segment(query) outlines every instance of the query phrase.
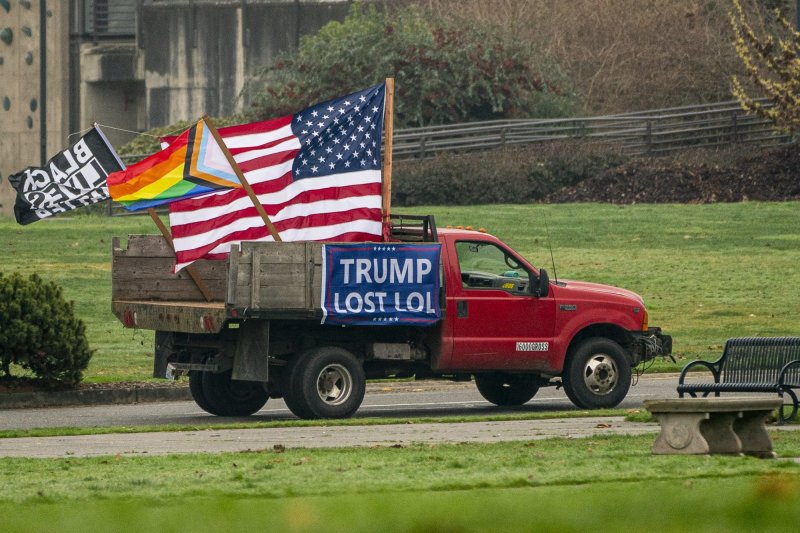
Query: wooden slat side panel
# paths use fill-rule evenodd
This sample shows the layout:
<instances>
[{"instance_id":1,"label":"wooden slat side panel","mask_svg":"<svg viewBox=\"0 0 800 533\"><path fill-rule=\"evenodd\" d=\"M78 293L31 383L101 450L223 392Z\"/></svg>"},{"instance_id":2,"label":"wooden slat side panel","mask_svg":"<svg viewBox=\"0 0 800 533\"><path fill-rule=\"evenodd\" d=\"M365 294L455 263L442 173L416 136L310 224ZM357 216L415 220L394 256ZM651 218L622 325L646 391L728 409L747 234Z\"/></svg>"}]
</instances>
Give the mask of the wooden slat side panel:
<instances>
[{"instance_id":1,"label":"wooden slat side panel","mask_svg":"<svg viewBox=\"0 0 800 533\"><path fill-rule=\"evenodd\" d=\"M311 291L312 295L312 306L317 309L321 309L322 307L321 299L323 270L322 272L322 246L318 246L313 248L313 268L312 287Z\"/></svg>"},{"instance_id":2,"label":"wooden slat side panel","mask_svg":"<svg viewBox=\"0 0 800 533\"><path fill-rule=\"evenodd\" d=\"M244 257L243 255L239 260L238 271L236 277L236 298L234 302L235 306L240 308L251 307L251 300L250 283L252 268L252 263L243 261Z\"/></svg>"},{"instance_id":3,"label":"wooden slat side panel","mask_svg":"<svg viewBox=\"0 0 800 533\"><path fill-rule=\"evenodd\" d=\"M277 310L285 311L290 310L307 311L319 308L321 277L321 243L295 242L242 242L242 252L237 261L235 307L264 311Z\"/></svg>"},{"instance_id":4,"label":"wooden slat side panel","mask_svg":"<svg viewBox=\"0 0 800 533\"><path fill-rule=\"evenodd\" d=\"M261 260L262 256L260 253L254 252L251 259L252 263L251 266L250 289L250 307L257 309L262 307L262 301L260 295L261 278L260 280Z\"/></svg>"},{"instance_id":5,"label":"wooden slat side panel","mask_svg":"<svg viewBox=\"0 0 800 533\"><path fill-rule=\"evenodd\" d=\"M262 256L256 256L253 263L261 257L259 266L254 264L253 268L257 271L256 277L262 290L267 287L271 287L285 285L306 285L307 273L306 265L302 262L295 264L285 264L265 263Z\"/></svg>"},{"instance_id":6,"label":"wooden slat side panel","mask_svg":"<svg viewBox=\"0 0 800 533\"><path fill-rule=\"evenodd\" d=\"M206 301L203 296L192 280L188 283L182 280L169 280L165 279L159 280L145 281L135 280L118 281L116 285L116 296L112 300L161 301L180 301L187 302ZM206 281L206 285L212 296L218 295L220 297L211 300L219 303L223 301L222 297L227 289L223 281L210 282Z\"/></svg>"},{"instance_id":7,"label":"wooden slat side panel","mask_svg":"<svg viewBox=\"0 0 800 533\"><path fill-rule=\"evenodd\" d=\"M294 309L301 310L305 309L306 291L305 286L287 286L283 287L277 286L261 288L259 306L253 306L254 309L266 310L283 309Z\"/></svg>"},{"instance_id":8,"label":"wooden slat side panel","mask_svg":"<svg viewBox=\"0 0 800 533\"><path fill-rule=\"evenodd\" d=\"M132 257L170 257L174 258L174 252L162 235L130 235L128 238L127 256Z\"/></svg>"},{"instance_id":9,"label":"wooden slat side panel","mask_svg":"<svg viewBox=\"0 0 800 533\"><path fill-rule=\"evenodd\" d=\"M128 257L121 255L114 258L114 276L120 279L126 279L135 278L151 280L168 279L175 279L186 280L193 283L185 268L176 274L171 274L175 261L174 257L169 258L153 257ZM226 282L227 266L225 262L219 261L197 261L192 265L199 276L206 282Z\"/></svg>"},{"instance_id":10,"label":"wooden slat side panel","mask_svg":"<svg viewBox=\"0 0 800 533\"><path fill-rule=\"evenodd\" d=\"M134 235L129 237L129 249L119 249L119 239L112 242L112 300L159 300L194 301L205 300L201 292L186 270L173 274L174 254L162 236L150 235ZM227 281L227 261L197 261L192 265L199 277L205 282L212 296L212 301L224 301Z\"/></svg>"},{"instance_id":11,"label":"wooden slat side panel","mask_svg":"<svg viewBox=\"0 0 800 533\"><path fill-rule=\"evenodd\" d=\"M308 309L313 308L314 304L313 284L314 274L313 247L311 242L307 242L304 250L305 254L304 263L304 278L308 280L305 284L305 307Z\"/></svg>"}]
</instances>

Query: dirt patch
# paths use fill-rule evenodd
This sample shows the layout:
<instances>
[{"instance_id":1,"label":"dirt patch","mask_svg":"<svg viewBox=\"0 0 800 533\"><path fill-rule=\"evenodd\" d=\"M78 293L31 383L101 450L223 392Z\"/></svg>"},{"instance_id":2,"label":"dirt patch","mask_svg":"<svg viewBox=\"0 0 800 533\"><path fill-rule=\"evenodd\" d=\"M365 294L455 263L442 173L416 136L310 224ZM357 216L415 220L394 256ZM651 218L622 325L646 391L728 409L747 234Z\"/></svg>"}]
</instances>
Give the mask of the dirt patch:
<instances>
[{"instance_id":1,"label":"dirt patch","mask_svg":"<svg viewBox=\"0 0 800 533\"><path fill-rule=\"evenodd\" d=\"M700 203L752 201L777 201L800 200L800 146L793 144L764 150L740 158L728 164L722 164L704 161L696 161L696 157L686 156L682 153L664 157L637 159L581 182L574 186L562 189L546 198L546 203L587 202L603 202L624 204L645 203Z\"/></svg>"}]
</instances>

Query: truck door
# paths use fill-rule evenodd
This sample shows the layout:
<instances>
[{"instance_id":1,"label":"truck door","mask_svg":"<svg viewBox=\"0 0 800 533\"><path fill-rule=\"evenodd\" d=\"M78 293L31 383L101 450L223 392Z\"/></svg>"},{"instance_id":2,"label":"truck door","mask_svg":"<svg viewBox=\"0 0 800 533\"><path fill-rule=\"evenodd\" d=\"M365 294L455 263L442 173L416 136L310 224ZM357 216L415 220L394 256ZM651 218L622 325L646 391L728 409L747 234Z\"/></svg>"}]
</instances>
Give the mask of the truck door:
<instances>
[{"instance_id":1,"label":"truck door","mask_svg":"<svg viewBox=\"0 0 800 533\"><path fill-rule=\"evenodd\" d=\"M526 370L548 370L548 354L552 348L555 319L555 301L551 294L543 298L535 297L529 289L531 281L536 282L536 274L520 261L514 253L492 242L467 240L454 242L461 281L447 297L448 316L453 316L453 349L450 367L459 369Z\"/></svg>"}]
</instances>

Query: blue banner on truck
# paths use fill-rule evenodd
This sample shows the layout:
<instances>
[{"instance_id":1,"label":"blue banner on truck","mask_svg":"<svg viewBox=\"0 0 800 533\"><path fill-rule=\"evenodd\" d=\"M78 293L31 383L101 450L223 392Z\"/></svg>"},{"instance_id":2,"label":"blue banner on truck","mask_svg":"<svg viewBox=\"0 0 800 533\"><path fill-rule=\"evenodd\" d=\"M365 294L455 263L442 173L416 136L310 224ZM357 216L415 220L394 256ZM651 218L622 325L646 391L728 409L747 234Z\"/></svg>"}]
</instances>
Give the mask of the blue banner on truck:
<instances>
[{"instance_id":1,"label":"blue banner on truck","mask_svg":"<svg viewBox=\"0 0 800 533\"><path fill-rule=\"evenodd\" d=\"M322 256L322 266L323 270L322 291L323 324L344 325L432 325L441 319L439 301L439 274L440 244L377 244L349 244L323 245Z\"/></svg>"}]
</instances>

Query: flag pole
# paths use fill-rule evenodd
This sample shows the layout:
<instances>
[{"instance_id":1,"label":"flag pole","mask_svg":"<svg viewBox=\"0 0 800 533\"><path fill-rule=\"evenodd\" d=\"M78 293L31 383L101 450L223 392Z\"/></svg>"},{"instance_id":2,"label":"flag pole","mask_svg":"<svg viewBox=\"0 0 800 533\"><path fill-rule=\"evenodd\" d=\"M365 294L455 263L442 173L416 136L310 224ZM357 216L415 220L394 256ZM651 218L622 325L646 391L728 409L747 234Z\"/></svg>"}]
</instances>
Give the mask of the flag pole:
<instances>
[{"instance_id":1,"label":"flag pole","mask_svg":"<svg viewBox=\"0 0 800 533\"><path fill-rule=\"evenodd\" d=\"M392 173L393 123L394 78L386 78L386 96L384 114L385 112L384 121L385 141L383 163L383 192L382 205L384 230L388 231L390 222L392 185L391 181Z\"/></svg>"},{"instance_id":2,"label":"flag pole","mask_svg":"<svg viewBox=\"0 0 800 533\"><path fill-rule=\"evenodd\" d=\"M278 242L282 241L281 237L254 192L220 135L211 118L206 115L203 120L219 146L225 155L229 163L239 179L242 186L264 222L274 240Z\"/></svg>"},{"instance_id":3,"label":"flag pole","mask_svg":"<svg viewBox=\"0 0 800 533\"><path fill-rule=\"evenodd\" d=\"M161 232L162 235L174 252L175 251L174 242L169 230L160 218L154 208L148 208L148 213ZM185 269L196 285L206 300L210 302L212 299L210 292L203 280L196 271L192 265L187 265Z\"/></svg>"}]
</instances>

